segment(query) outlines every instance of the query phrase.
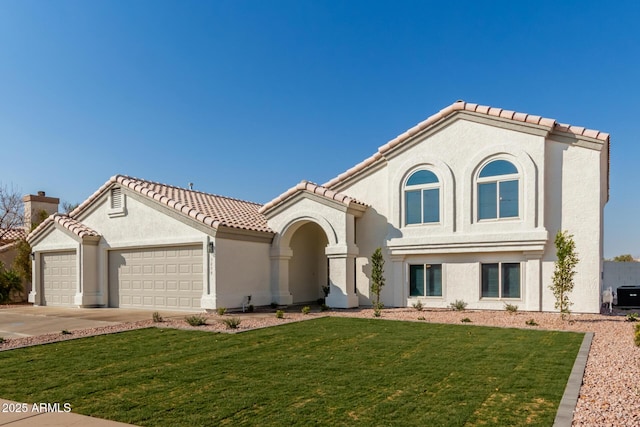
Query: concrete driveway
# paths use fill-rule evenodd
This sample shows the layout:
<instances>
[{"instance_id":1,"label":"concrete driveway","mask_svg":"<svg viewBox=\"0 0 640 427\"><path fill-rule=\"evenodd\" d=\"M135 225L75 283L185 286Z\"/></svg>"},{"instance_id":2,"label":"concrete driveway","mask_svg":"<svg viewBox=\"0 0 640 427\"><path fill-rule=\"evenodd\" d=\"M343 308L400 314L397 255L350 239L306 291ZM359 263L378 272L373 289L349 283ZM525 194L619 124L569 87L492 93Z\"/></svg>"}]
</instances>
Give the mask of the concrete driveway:
<instances>
[{"instance_id":1,"label":"concrete driveway","mask_svg":"<svg viewBox=\"0 0 640 427\"><path fill-rule=\"evenodd\" d=\"M152 319L153 311L159 311L163 318L182 318L190 313L188 312L136 309L104 308L90 308L36 307L28 305L0 309L0 337L7 338L17 338L54 333L59 333L63 330L71 330L106 326Z\"/></svg>"}]
</instances>

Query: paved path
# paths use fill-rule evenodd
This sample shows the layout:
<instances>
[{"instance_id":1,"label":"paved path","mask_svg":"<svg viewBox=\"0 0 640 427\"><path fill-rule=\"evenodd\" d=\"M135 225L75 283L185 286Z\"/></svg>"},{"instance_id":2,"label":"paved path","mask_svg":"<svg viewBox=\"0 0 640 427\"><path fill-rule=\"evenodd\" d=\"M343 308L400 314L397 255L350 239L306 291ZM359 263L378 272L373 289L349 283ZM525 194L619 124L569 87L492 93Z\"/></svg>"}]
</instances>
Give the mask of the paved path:
<instances>
[{"instance_id":1,"label":"paved path","mask_svg":"<svg viewBox=\"0 0 640 427\"><path fill-rule=\"evenodd\" d=\"M0 426L15 427L121 427L130 426L132 425L73 413L71 407L71 412L64 412L64 407L60 405L59 410L62 412L48 412L59 409L51 405L47 408L39 404L28 403L24 404L2 399L0 399Z\"/></svg>"}]
</instances>

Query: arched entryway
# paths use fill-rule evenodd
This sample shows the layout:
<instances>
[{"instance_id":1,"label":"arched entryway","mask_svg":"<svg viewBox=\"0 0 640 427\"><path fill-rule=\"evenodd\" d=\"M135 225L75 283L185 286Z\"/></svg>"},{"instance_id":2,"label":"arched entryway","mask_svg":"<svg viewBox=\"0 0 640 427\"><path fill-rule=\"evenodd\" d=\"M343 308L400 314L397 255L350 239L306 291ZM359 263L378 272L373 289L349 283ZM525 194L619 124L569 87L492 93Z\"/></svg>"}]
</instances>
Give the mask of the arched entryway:
<instances>
[{"instance_id":1,"label":"arched entryway","mask_svg":"<svg viewBox=\"0 0 640 427\"><path fill-rule=\"evenodd\" d=\"M289 261L289 290L291 294L293 303L299 303L314 302L324 296L322 288L328 286L328 260L325 253L326 248L329 242L323 229L317 224L313 222L306 222L294 231L289 244L293 256Z\"/></svg>"}]
</instances>

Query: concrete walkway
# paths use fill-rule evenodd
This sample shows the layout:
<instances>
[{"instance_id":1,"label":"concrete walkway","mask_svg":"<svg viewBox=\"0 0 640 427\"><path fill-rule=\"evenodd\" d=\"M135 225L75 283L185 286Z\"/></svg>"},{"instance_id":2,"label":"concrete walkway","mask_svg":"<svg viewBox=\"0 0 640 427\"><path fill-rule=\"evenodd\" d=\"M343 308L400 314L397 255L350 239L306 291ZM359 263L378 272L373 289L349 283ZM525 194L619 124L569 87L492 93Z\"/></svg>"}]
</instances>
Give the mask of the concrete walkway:
<instances>
[{"instance_id":1,"label":"concrete walkway","mask_svg":"<svg viewBox=\"0 0 640 427\"><path fill-rule=\"evenodd\" d=\"M132 426L132 425L73 413L71 407L71 412L65 412L62 403L59 408L60 412L50 412L58 409L50 406L47 410L44 404L41 408L39 403L35 404L35 408L33 403L24 404L2 399L0 399L0 426L19 427L116 427Z\"/></svg>"}]
</instances>

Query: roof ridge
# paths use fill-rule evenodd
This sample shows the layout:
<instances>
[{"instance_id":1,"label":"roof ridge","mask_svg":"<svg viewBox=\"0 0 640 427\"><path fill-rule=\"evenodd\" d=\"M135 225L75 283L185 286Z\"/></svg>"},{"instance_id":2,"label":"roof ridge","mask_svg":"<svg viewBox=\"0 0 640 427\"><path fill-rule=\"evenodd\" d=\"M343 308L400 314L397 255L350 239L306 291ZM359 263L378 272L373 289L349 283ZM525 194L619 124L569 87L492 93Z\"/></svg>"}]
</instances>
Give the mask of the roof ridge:
<instances>
[{"instance_id":1,"label":"roof ridge","mask_svg":"<svg viewBox=\"0 0 640 427\"><path fill-rule=\"evenodd\" d=\"M576 135L583 136L604 141L609 141L608 133L576 126L561 124L554 119L500 108L471 103L459 100L446 107L379 147L375 153L356 165L322 185L329 189L373 164L384 157L385 153L443 119L458 111L465 111L512 120L520 122L544 126L548 128L550 132L556 131L572 133Z\"/></svg>"},{"instance_id":2,"label":"roof ridge","mask_svg":"<svg viewBox=\"0 0 640 427\"><path fill-rule=\"evenodd\" d=\"M213 197L222 198L230 200L253 204L258 206L262 206L262 204L255 202L227 196L196 190L169 184L166 184L161 182L148 180L136 177L125 175L119 174L112 177L116 179L119 177L131 180L149 184L160 185L165 187L170 188L181 190Z\"/></svg>"}]
</instances>

